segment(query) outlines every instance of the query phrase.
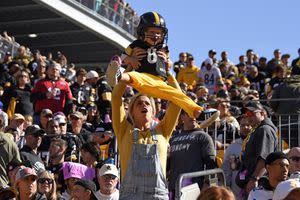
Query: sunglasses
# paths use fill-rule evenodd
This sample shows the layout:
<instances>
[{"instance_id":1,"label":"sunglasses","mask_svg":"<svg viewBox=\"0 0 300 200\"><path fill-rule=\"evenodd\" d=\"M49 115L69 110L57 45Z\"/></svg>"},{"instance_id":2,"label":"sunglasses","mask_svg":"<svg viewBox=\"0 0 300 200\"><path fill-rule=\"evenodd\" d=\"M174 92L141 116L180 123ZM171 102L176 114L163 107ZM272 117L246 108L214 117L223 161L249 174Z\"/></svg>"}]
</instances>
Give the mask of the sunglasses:
<instances>
[{"instance_id":1,"label":"sunglasses","mask_svg":"<svg viewBox=\"0 0 300 200\"><path fill-rule=\"evenodd\" d=\"M111 174L107 174L103 176L105 178L103 179L110 180L112 179L113 181L116 177L116 176Z\"/></svg>"},{"instance_id":2,"label":"sunglasses","mask_svg":"<svg viewBox=\"0 0 300 200\"><path fill-rule=\"evenodd\" d=\"M253 111L255 112L251 111L246 111L245 116L248 117L252 117L256 115L254 114L261 111Z\"/></svg>"},{"instance_id":3,"label":"sunglasses","mask_svg":"<svg viewBox=\"0 0 300 200\"><path fill-rule=\"evenodd\" d=\"M48 184L52 184L53 182L53 180L49 178L40 178L40 180L39 178L37 182L41 184L43 184L47 182Z\"/></svg>"},{"instance_id":4,"label":"sunglasses","mask_svg":"<svg viewBox=\"0 0 300 200\"><path fill-rule=\"evenodd\" d=\"M95 106L91 106L93 107L89 107L88 110L96 110L98 108Z\"/></svg>"},{"instance_id":5,"label":"sunglasses","mask_svg":"<svg viewBox=\"0 0 300 200\"><path fill-rule=\"evenodd\" d=\"M300 159L300 157L296 156L292 156L291 158L290 156L290 160L292 160L294 162L298 162Z\"/></svg>"}]
</instances>

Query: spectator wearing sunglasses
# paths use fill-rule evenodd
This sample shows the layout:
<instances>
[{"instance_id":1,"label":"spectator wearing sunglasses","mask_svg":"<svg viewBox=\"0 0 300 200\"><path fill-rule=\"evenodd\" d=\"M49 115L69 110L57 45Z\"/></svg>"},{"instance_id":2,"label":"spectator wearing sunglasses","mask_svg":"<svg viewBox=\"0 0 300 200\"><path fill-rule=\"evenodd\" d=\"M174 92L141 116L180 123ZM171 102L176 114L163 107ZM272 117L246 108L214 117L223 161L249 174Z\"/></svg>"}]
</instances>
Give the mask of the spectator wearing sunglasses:
<instances>
[{"instance_id":1,"label":"spectator wearing sunglasses","mask_svg":"<svg viewBox=\"0 0 300 200\"><path fill-rule=\"evenodd\" d=\"M46 196L38 193L37 190L37 175L34 169L26 167L19 169L19 170L16 175L15 189L16 189L18 193L17 200L47 200Z\"/></svg>"},{"instance_id":2,"label":"spectator wearing sunglasses","mask_svg":"<svg viewBox=\"0 0 300 200\"><path fill-rule=\"evenodd\" d=\"M256 101L251 101L245 105L246 111L245 115L249 120L250 124L254 127L252 131L243 142L242 147L242 170L239 171L243 174L247 174L246 177L240 176L239 172L238 174L239 180L236 179L238 185L242 188L248 193L257 186L259 178L263 176L266 170L265 166L265 162L266 158L271 152L278 151L278 145L277 128L267 116L267 114L262 104Z\"/></svg>"},{"instance_id":3,"label":"spectator wearing sunglasses","mask_svg":"<svg viewBox=\"0 0 300 200\"><path fill-rule=\"evenodd\" d=\"M290 178L300 178L300 147L295 147L293 148L289 151L287 155L290 162L290 169L289 167Z\"/></svg>"},{"instance_id":4,"label":"spectator wearing sunglasses","mask_svg":"<svg viewBox=\"0 0 300 200\"><path fill-rule=\"evenodd\" d=\"M47 200L57 200L56 189L56 184L54 180L54 176L51 172L47 171L43 171L38 174L37 185L37 189L39 193L46 196L47 198Z\"/></svg>"}]
</instances>

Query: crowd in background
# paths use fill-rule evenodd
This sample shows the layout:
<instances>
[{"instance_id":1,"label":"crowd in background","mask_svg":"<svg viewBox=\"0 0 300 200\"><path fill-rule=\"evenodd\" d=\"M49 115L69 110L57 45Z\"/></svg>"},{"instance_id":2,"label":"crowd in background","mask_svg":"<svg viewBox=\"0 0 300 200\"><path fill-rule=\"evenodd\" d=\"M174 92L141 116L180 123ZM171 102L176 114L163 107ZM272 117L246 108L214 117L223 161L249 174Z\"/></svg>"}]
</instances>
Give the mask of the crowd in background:
<instances>
[{"instance_id":1,"label":"crowd in background","mask_svg":"<svg viewBox=\"0 0 300 200\"><path fill-rule=\"evenodd\" d=\"M77 1L86 7L94 11L113 22L117 25L121 27L125 30L133 35L136 33L135 29L138 23L139 16L137 14L131 7L130 4L123 0L75 0Z\"/></svg>"},{"instance_id":2,"label":"crowd in background","mask_svg":"<svg viewBox=\"0 0 300 200\"><path fill-rule=\"evenodd\" d=\"M111 107L112 89L106 82L104 69L87 70L73 65L62 52L44 55L38 50L31 50L21 45L14 57L7 51L0 65L0 140L1 144L0 153L3 157L0 161L0 182L2 186L0 194L11 195L18 194L18 199L72 199L110 199L118 199L119 169L116 141L111 123ZM167 172L170 183L170 190L174 190L176 178L182 173L218 167L222 167L228 184L237 199L250 198L264 199L266 195L272 198L283 199L288 193L282 193L300 186L299 179L295 183L291 180L286 182L289 176L298 177L300 154L297 131L293 135L296 139L292 140L287 148L295 147L286 154L280 152L277 125L277 120L270 121L270 116L277 114L299 114L300 105L295 99L299 97L300 88L298 76L300 72L300 58L291 59L289 54L281 54L280 49L275 49L273 58L260 57L254 50L250 49L239 57L239 63L235 64L229 60L229 52L222 51L219 59L215 50L210 50L207 57L200 66L196 66L194 56L186 52L180 53L178 61L174 62L173 69L182 90L192 99L207 110L220 110L220 116L216 123L205 130L193 133L199 127L182 111L177 126L170 141L170 151ZM161 99L155 99L156 121L163 119L168 103ZM245 167L252 176L243 175L249 179L246 184L237 185L235 180L237 173L241 178L241 166ZM127 85L123 100L125 111L130 105L130 98L137 92ZM195 182L202 186L207 182L201 179L193 179L186 182ZM279 98L291 98L288 102L274 101ZM255 137L261 131L265 132L263 138ZM7 40L14 41L13 37L3 34ZM252 190L257 184L261 186L262 190ZM258 153L249 150L260 147ZM225 154L216 156L216 151ZM254 180L253 187L248 183ZM260 159L263 166L259 169ZM267 171L267 177L261 171Z\"/></svg>"}]
</instances>

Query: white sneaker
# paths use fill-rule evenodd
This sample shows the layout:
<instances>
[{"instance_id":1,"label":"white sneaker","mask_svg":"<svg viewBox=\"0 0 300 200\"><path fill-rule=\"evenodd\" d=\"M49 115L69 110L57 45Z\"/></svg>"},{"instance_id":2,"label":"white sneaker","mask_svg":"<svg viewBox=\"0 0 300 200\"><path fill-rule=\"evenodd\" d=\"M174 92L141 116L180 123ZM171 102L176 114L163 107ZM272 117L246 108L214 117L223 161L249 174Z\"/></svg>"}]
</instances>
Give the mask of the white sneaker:
<instances>
[{"instance_id":1,"label":"white sneaker","mask_svg":"<svg viewBox=\"0 0 300 200\"><path fill-rule=\"evenodd\" d=\"M116 55L114 56L113 56L109 64L108 65L106 72L106 76L108 84L112 87L113 87L117 84L121 77L122 71L125 71L123 70L121 71L120 67L122 62L120 57Z\"/></svg>"}]
</instances>

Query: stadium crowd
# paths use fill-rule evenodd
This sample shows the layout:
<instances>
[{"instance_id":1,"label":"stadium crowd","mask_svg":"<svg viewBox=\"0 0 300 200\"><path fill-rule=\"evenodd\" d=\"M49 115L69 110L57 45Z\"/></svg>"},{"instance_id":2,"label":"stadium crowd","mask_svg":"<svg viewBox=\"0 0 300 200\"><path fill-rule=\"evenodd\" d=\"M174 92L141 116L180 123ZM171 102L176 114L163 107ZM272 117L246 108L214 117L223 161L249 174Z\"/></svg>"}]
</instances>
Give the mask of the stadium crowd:
<instances>
[{"instance_id":1,"label":"stadium crowd","mask_svg":"<svg viewBox=\"0 0 300 200\"><path fill-rule=\"evenodd\" d=\"M86 71L73 65L61 51L54 56L44 55L36 49L31 52L24 46L20 46L15 57L7 51L0 65L0 174L0 199L37 199L60 200L77 199L118 199L123 177L119 175L119 166L118 153L125 153L126 145L120 147L123 152L118 152L116 143L123 129L118 130L117 138L112 126L112 104L123 105L125 118L129 118L135 123L140 123L133 115L133 104L130 98L135 97L136 91L128 85L113 88L107 83L104 71L100 69ZM166 172L170 199L174 199L176 180L180 174L221 167L224 171L228 188L211 187L200 194L199 199L214 199L210 193L223 195L224 199L293 199L293 195L299 195L300 179L300 150L296 131L284 152L279 144L287 143L283 135L279 138L275 114L300 114L300 105L294 98L299 98L300 86L300 56L291 62L289 54L282 54L279 49L274 49L274 58L269 59L259 56L254 50L250 49L239 57L239 63L235 64L229 60L229 52L223 51L219 60L215 50L210 50L207 57L199 67L195 65L195 58L188 52L180 53L179 58L173 65L175 75L182 91L204 109L205 116L196 119L162 99L156 98L152 101L154 122L162 124L162 129L167 130L169 125L176 126L165 139L168 153ZM205 178L197 178L185 179L183 185L198 183L201 188L209 187L209 181ZM213 125L203 127L199 126L206 118L216 111L220 111L220 115ZM112 89L125 91L123 95L117 97ZM289 101L274 101L279 98L293 98ZM179 120L169 112L179 113ZM114 118L118 123L123 124L122 119ZM12 40L5 31L4 38ZM176 80L168 79L170 83L176 84ZM169 119L176 119L174 124ZM154 133L151 139L156 140Z\"/></svg>"},{"instance_id":2,"label":"stadium crowd","mask_svg":"<svg viewBox=\"0 0 300 200\"><path fill-rule=\"evenodd\" d=\"M128 32L133 35L135 35L135 29L137 25L139 17L136 12L132 9L129 3L124 1L125 0L75 0L84 6L94 11L98 14L108 19Z\"/></svg>"}]
</instances>

